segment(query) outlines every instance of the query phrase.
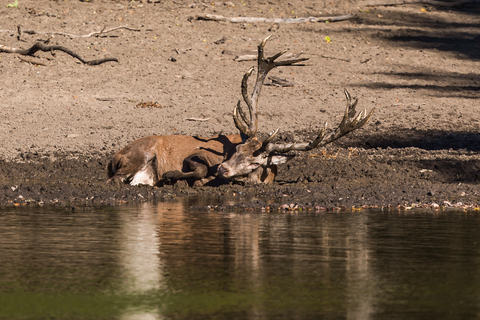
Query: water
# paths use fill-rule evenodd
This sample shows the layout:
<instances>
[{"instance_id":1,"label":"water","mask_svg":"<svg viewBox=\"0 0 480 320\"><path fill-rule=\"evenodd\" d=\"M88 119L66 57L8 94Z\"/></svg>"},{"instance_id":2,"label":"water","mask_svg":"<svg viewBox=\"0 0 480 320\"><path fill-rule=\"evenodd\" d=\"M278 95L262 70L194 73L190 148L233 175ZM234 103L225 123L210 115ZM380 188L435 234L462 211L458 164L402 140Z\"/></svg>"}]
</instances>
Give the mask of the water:
<instances>
[{"instance_id":1,"label":"water","mask_svg":"<svg viewBox=\"0 0 480 320\"><path fill-rule=\"evenodd\" d=\"M174 203L142 204L134 207L92 208L73 211L53 208L22 209L14 208L0 210L0 319L476 319L480 318L480 214L476 212L440 212L360 211L336 213L314 213L310 212L278 214L266 213L191 212L185 209L193 199Z\"/></svg>"}]
</instances>

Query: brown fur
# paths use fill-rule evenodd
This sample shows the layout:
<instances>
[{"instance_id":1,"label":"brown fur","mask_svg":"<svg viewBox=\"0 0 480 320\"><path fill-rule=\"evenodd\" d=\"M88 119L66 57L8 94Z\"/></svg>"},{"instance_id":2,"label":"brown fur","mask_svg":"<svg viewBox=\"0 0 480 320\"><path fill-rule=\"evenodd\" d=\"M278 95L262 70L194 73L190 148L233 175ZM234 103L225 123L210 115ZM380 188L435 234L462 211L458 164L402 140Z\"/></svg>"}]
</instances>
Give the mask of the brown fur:
<instances>
[{"instance_id":1,"label":"brown fur","mask_svg":"<svg viewBox=\"0 0 480 320\"><path fill-rule=\"evenodd\" d=\"M242 142L240 135L219 135L209 138L175 135L171 136L150 136L138 139L132 142L115 154L107 166L108 174L109 178L107 182L118 180L129 182L135 174L145 168L153 175L154 184L157 184L163 180L163 175L168 172L173 172L188 173L191 168L186 167L185 160L195 156L203 161L199 165L206 165L209 169L219 164L228 158L235 149L236 145ZM208 173L211 175L215 173L210 171L198 180L207 178Z\"/></svg>"}]
</instances>

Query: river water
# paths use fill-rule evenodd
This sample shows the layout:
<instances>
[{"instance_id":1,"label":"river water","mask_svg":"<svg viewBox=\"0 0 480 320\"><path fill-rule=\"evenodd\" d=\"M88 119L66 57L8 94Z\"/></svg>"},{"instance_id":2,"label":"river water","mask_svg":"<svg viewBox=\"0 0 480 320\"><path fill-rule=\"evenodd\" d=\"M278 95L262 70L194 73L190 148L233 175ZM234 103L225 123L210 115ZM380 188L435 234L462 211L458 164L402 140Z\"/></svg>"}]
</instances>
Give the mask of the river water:
<instances>
[{"instance_id":1,"label":"river water","mask_svg":"<svg viewBox=\"0 0 480 320\"><path fill-rule=\"evenodd\" d=\"M10 208L0 210L0 319L480 319L480 213L457 211L371 211L276 213L242 212L188 211L195 199L185 199L179 202L147 203L131 206L92 208Z\"/></svg>"}]
</instances>

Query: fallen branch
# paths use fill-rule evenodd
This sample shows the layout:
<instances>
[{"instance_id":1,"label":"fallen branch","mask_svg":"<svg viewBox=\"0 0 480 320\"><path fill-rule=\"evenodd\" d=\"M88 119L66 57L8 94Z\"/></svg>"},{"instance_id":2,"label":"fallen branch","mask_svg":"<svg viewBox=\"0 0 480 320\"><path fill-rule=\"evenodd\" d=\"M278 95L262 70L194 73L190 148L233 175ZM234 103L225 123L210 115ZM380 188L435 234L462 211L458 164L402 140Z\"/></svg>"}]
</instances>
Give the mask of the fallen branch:
<instances>
[{"instance_id":1,"label":"fallen branch","mask_svg":"<svg viewBox=\"0 0 480 320\"><path fill-rule=\"evenodd\" d=\"M234 23L296 23L319 22L323 22L330 21L328 22L342 21L350 19L356 15L350 14L340 16L322 17L314 17L292 18L269 18L247 17L226 17L218 15L207 14L197 16L196 20L219 21L226 21Z\"/></svg>"},{"instance_id":2,"label":"fallen branch","mask_svg":"<svg viewBox=\"0 0 480 320\"><path fill-rule=\"evenodd\" d=\"M108 29L105 30L105 26L101 31L95 31L85 35L77 35L68 33L58 32L39 32L32 30L24 30L21 32L28 34L37 34L54 35L58 35L67 36L73 38L83 38L95 36L99 36L99 35L111 32L116 30L123 29L131 31L140 31L139 29L135 29L127 27L127 25L123 26L120 26Z\"/></svg>"},{"instance_id":3,"label":"fallen branch","mask_svg":"<svg viewBox=\"0 0 480 320\"><path fill-rule=\"evenodd\" d=\"M47 65L42 62L32 59L20 57L18 57L19 59L20 60L24 62L30 63L30 64L42 66L46 66Z\"/></svg>"},{"instance_id":4,"label":"fallen branch","mask_svg":"<svg viewBox=\"0 0 480 320\"><path fill-rule=\"evenodd\" d=\"M269 76L268 79L270 82L264 84L268 86L287 87L292 87L300 85L298 84L293 82L287 81L289 80L284 79L274 76Z\"/></svg>"},{"instance_id":5,"label":"fallen branch","mask_svg":"<svg viewBox=\"0 0 480 320\"><path fill-rule=\"evenodd\" d=\"M467 4L480 3L480 0L463 0L452 2L441 1L431 0L388 0L384 1L380 0L369 0L365 1L361 1L356 5L361 6L392 6L408 4L426 4L435 6L452 7L459 7Z\"/></svg>"},{"instance_id":6,"label":"fallen branch","mask_svg":"<svg viewBox=\"0 0 480 320\"><path fill-rule=\"evenodd\" d=\"M228 55L230 55L235 56L234 61L240 62L243 61L248 61L257 60L258 58L258 50L239 51L225 50L221 53ZM283 56L286 58L293 57L293 54L289 53L287 53ZM275 54L263 53L268 56L272 56Z\"/></svg>"},{"instance_id":7,"label":"fallen branch","mask_svg":"<svg viewBox=\"0 0 480 320\"><path fill-rule=\"evenodd\" d=\"M186 121L208 121L211 119L209 118L185 118Z\"/></svg>"},{"instance_id":8,"label":"fallen branch","mask_svg":"<svg viewBox=\"0 0 480 320\"><path fill-rule=\"evenodd\" d=\"M156 102L141 102L136 105L136 106L140 108L162 108L167 107Z\"/></svg>"},{"instance_id":9,"label":"fallen branch","mask_svg":"<svg viewBox=\"0 0 480 320\"><path fill-rule=\"evenodd\" d=\"M238 62L246 61L250 61L257 60L258 56L258 54L256 55L245 55L237 56L234 60Z\"/></svg>"},{"instance_id":10,"label":"fallen branch","mask_svg":"<svg viewBox=\"0 0 480 320\"><path fill-rule=\"evenodd\" d=\"M334 59L347 62L350 62L350 59L344 59L337 57L328 56L324 55L321 55L321 57L328 59Z\"/></svg>"},{"instance_id":11,"label":"fallen branch","mask_svg":"<svg viewBox=\"0 0 480 320\"><path fill-rule=\"evenodd\" d=\"M13 48L2 45L0 45L0 52L13 53L17 53L21 55L26 55L31 56L38 51L50 52L57 51L62 51L81 61L82 63L90 65L97 65L101 64L105 62L112 61L118 62L117 58L110 57L94 60L89 61L85 60L77 54L69 49L62 46L55 45L49 46L44 44L40 42L36 42L33 46L28 49L23 49Z\"/></svg>"}]
</instances>

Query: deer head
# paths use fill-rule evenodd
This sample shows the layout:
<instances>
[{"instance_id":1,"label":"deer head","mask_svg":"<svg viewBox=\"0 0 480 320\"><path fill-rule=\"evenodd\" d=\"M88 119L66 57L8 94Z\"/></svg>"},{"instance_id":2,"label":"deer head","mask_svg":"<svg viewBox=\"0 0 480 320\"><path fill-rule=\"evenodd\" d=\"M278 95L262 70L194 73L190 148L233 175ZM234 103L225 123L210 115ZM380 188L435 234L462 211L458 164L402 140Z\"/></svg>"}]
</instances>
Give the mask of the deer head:
<instances>
[{"instance_id":1,"label":"deer head","mask_svg":"<svg viewBox=\"0 0 480 320\"><path fill-rule=\"evenodd\" d=\"M324 146L351 132L364 126L373 114L374 108L367 114L365 109L357 115L355 110L358 100L351 97L347 90L345 90L347 105L344 116L339 126L326 136L327 122L323 127L316 138L308 143L295 143L281 144L272 142L279 130L275 130L263 143L257 138L258 124L258 98L265 79L269 71L278 66L305 66L301 63L309 58L298 58L300 54L290 59L281 61L275 61L287 51L287 49L271 57L264 58L264 47L270 36L261 42L258 48L258 69L256 82L251 96L248 95L247 81L253 71L252 67L244 76L242 82L242 95L248 110L248 114L244 112L239 101L233 111L233 119L242 136L242 143L236 146L236 151L231 158L219 165L217 172L220 177L235 180L248 179L256 184L260 181L252 181L272 170L276 171L276 165L284 163L295 156L287 154L291 151L307 151ZM258 175L252 175L253 171L258 171Z\"/></svg>"}]
</instances>

